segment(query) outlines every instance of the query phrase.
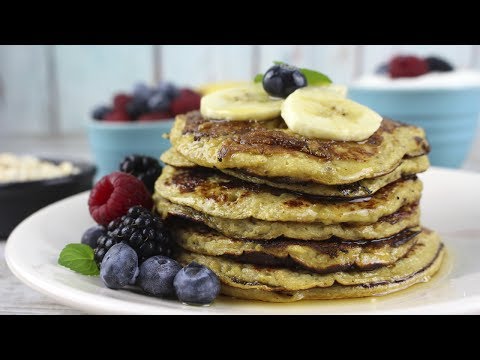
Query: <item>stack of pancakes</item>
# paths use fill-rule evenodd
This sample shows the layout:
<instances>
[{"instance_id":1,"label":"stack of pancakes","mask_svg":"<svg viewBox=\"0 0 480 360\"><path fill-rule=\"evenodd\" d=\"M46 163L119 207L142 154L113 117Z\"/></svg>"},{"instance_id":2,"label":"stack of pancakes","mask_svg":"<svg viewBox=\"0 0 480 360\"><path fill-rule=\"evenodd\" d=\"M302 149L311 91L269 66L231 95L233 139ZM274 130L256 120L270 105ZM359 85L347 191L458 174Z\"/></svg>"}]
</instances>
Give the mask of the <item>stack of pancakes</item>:
<instances>
[{"instance_id":1,"label":"stack of pancakes","mask_svg":"<svg viewBox=\"0 0 480 360\"><path fill-rule=\"evenodd\" d=\"M347 142L307 138L289 131L281 118L265 121L221 121L204 119L198 111L177 117L170 135L172 148L162 155L162 161L167 164L156 183L154 198L157 211L169 221L179 247L177 259L184 264L195 261L211 268L222 281L222 293L239 298L284 302L306 299L324 299L358 297L390 293L427 280L439 269L443 255L443 245L436 233L421 227L419 207L422 184L415 174L425 171L429 165L427 155L429 148L423 129L384 119L379 129L364 142Z\"/></svg>"}]
</instances>

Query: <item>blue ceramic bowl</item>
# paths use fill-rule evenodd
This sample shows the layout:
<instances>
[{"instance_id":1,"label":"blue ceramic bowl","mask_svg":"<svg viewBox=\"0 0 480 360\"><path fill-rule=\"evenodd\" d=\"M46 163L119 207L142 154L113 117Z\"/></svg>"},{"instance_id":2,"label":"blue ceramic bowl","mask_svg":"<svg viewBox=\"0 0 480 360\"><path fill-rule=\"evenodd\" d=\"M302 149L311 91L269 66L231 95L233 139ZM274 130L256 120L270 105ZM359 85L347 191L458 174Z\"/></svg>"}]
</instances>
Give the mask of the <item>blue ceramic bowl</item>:
<instances>
[{"instance_id":1,"label":"blue ceramic bowl","mask_svg":"<svg viewBox=\"0 0 480 360\"><path fill-rule=\"evenodd\" d=\"M432 165L457 168L461 167L471 148L476 132L477 123L480 112L480 88L438 89L377 89L353 87L349 91L349 98L370 107L382 115L399 121L416 125L425 129L432 150L429 157Z\"/></svg>"},{"instance_id":2,"label":"blue ceramic bowl","mask_svg":"<svg viewBox=\"0 0 480 360\"><path fill-rule=\"evenodd\" d=\"M88 135L90 144L94 157L97 168L97 172L95 178L97 180L103 176L117 170L124 157L131 154L147 155L158 159L160 155L170 147L170 143L168 139L163 138L163 134L169 133L174 120L165 120L150 122L146 122L116 123L91 120L88 124Z\"/></svg>"}]
</instances>

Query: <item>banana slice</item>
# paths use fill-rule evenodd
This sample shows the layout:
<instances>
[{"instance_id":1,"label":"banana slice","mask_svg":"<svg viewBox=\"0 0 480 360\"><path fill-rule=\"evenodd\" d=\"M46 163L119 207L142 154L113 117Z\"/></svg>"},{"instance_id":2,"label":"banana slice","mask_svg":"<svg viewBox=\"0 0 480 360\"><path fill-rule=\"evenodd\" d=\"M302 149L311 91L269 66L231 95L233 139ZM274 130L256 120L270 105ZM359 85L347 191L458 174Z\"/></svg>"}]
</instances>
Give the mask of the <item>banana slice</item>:
<instances>
[{"instance_id":1,"label":"banana slice","mask_svg":"<svg viewBox=\"0 0 480 360\"><path fill-rule=\"evenodd\" d=\"M217 91L202 97L200 109L202 116L212 119L220 119L237 121L256 120L268 120L280 116L281 106L284 100L270 97L263 89L261 84L250 85Z\"/></svg>"},{"instance_id":2,"label":"banana slice","mask_svg":"<svg viewBox=\"0 0 480 360\"><path fill-rule=\"evenodd\" d=\"M294 132L309 137L346 141L361 141L366 139L372 135L379 127L382 120L381 116L367 107L328 91L313 87L305 87L297 90L286 99L282 106L281 114L289 129Z\"/></svg>"},{"instance_id":3,"label":"banana slice","mask_svg":"<svg viewBox=\"0 0 480 360\"><path fill-rule=\"evenodd\" d=\"M196 89L198 92L204 96L217 91L242 86L251 85L251 81L221 81L223 82L218 82L206 83L200 86Z\"/></svg>"},{"instance_id":4,"label":"banana slice","mask_svg":"<svg viewBox=\"0 0 480 360\"><path fill-rule=\"evenodd\" d=\"M343 98L347 98L348 89L345 85L333 84L328 84L330 85L314 86L309 86L307 90L312 92L312 93L316 92L320 92L339 96Z\"/></svg>"}]
</instances>

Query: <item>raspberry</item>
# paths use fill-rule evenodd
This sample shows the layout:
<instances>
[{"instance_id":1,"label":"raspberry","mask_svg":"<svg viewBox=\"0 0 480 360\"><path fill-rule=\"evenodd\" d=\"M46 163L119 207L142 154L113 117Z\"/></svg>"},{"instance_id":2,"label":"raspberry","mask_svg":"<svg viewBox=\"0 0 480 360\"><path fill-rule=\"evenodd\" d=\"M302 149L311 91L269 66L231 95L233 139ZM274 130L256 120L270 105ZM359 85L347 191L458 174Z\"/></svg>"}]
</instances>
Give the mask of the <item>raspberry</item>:
<instances>
[{"instance_id":1,"label":"raspberry","mask_svg":"<svg viewBox=\"0 0 480 360\"><path fill-rule=\"evenodd\" d=\"M108 113L104 116L103 120L108 121L110 121L115 122L113 121L120 122L126 122L130 120L130 118L127 112L118 110L115 110Z\"/></svg>"},{"instance_id":2,"label":"raspberry","mask_svg":"<svg viewBox=\"0 0 480 360\"><path fill-rule=\"evenodd\" d=\"M200 102L201 96L197 93L189 89L181 89L179 94L176 98L172 100L171 105L171 111L174 116L181 114L186 113L193 110L198 110L200 107Z\"/></svg>"},{"instance_id":3,"label":"raspberry","mask_svg":"<svg viewBox=\"0 0 480 360\"><path fill-rule=\"evenodd\" d=\"M412 77L416 77L424 74L428 72L428 66L427 62L423 59L413 56L396 56L390 61L389 66L389 73L391 78Z\"/></svg>"},{"instance_id":4,"label":"raspberry","mask_svg":"<svg viewBox=\"0 0 480 360\"><path fill-rule=\"evenodd\" d=\"M103 225L107 225L113 220L126 214L129 208L136 205L140 205L146 208L150 208L154 205L151 196L143 182L132 175L121 172L114 172L105 176L99 180L91 191L88 202L90 214L97 223Z\"/></svg>"},{"instance_id":5,"label":"raspberry","mask_svg":"<svg viewBox=\"0 0 480 360\"><path fill-rule=\"evenodd\" d=\"M146 113L139 116L138 121L143 121L147 122L157 120L168 119L173 117L173 115L171 113L167 112L149 112L151 113Z\"/></svg>"},{"instance_id":6,"label":"raspberry","mask_svg":"<svg viewBox=\"0 0 480 360\"><path fill-rule=\"evenodd\" d=\"M121 93L117 94L116 94L113 99L113 106L115 110L119 110L126 111L127 104L133 99L133 97L127 94Z\"/></svg>"}]
</instances>

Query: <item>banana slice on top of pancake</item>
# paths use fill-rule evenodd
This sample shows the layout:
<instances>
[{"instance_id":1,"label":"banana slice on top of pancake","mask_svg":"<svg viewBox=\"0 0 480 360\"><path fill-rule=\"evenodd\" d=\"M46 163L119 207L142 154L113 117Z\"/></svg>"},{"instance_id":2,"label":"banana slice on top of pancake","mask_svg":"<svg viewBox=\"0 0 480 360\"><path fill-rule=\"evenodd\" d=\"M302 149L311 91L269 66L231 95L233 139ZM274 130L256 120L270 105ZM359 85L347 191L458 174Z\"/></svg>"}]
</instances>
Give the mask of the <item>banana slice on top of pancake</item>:
<instances>
[{"instance_id":1,"label":"banana slice on top of pancake","mask_svg":"<svg viewBox=\"0 0 480 360\"><path fill-rule=\"evenodd\" d=\"M201 113L205 118L222 120L241 121L255 120L259 121L272 119L279 116L283 99L273 98L266 92L261 85L255 84L217 91L201 98Z\"/></svg>"},{"instance_id":2,"label":"banana slice on top of pancake","mask_svg":"<svg viewBox=\"0 0 480 360\"><path fill-rule=\"evenodd\" d=\"M290 130L300 135L322 139L326 139L344 141L362 141L368 138L378 130L382 121L382 117L377 113L367 107L341 96L336 91L329 91L320 87L306 87L297 90L286 98L282 106L281 115Z\"/></svg>"}]
</instances>

